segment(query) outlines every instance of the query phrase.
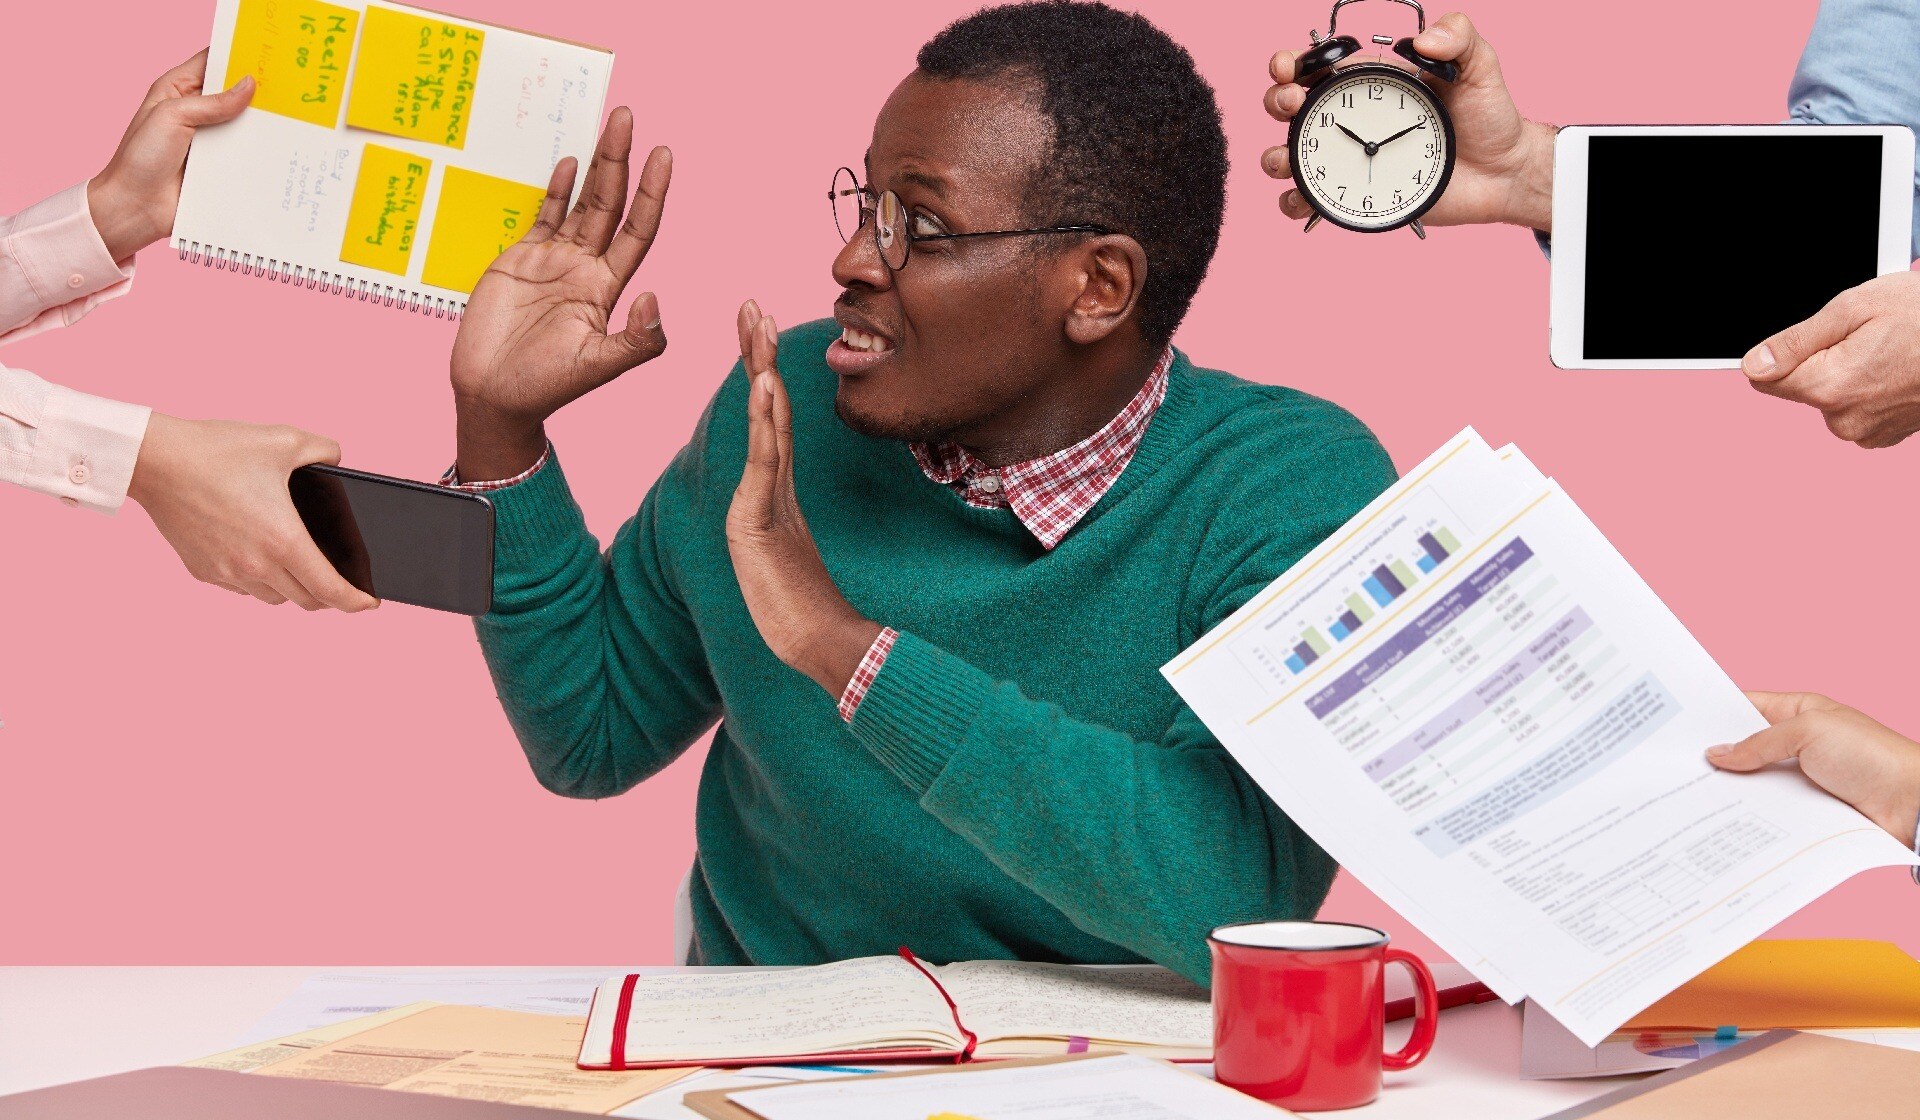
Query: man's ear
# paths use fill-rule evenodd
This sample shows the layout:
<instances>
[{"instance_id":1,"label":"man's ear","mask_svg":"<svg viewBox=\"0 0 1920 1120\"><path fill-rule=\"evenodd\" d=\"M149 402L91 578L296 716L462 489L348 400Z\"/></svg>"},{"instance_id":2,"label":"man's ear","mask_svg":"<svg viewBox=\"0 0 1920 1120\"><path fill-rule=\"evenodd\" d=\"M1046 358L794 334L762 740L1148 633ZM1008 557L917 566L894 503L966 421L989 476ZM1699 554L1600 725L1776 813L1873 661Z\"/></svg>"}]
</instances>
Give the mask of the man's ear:
<instances>
[{"instance_id":1,"label":"man's ear","mask_svg":"<svg viewBox=\"0 0 1920 1120\"><path fill-rule=\"evenodd\" d=\"M1088 239L1069 256L1074 265L1069 275L1076 286L1065 324L1068 340L1083 345L1103 341L1135 314L1147 277L1147 262L1143 248L1131 237L1121 234L1107 234Z\"/></svg>"}]
</instances>

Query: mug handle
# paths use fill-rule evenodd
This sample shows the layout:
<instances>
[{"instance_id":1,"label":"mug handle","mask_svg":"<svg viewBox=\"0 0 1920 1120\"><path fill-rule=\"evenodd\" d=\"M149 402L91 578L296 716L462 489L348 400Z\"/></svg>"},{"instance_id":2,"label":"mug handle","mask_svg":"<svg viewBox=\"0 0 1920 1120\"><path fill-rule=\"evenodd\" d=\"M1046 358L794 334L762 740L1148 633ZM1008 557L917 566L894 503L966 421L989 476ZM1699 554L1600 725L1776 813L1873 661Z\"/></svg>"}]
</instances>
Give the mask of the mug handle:
<instances>
[{"instance_id":1,"label":"mug handle","mask_svg":"<svg viewBox=\"0 0 1920 1120\"><path fill-rule=\"evenodd\" d=\"M1421 959L1409 952L1387 947L1384 955L1386 964L1399 963L1409 969L1415 984L1414 1009L1414 1024L1410 1038L1402 1050L1382 1054L1382 1067L1389 1071L1400 1071L1412 1068L1429 1055L1437 1033L1438 997L1435 982L1428 968Z\"/></svg>"}]
</instances>

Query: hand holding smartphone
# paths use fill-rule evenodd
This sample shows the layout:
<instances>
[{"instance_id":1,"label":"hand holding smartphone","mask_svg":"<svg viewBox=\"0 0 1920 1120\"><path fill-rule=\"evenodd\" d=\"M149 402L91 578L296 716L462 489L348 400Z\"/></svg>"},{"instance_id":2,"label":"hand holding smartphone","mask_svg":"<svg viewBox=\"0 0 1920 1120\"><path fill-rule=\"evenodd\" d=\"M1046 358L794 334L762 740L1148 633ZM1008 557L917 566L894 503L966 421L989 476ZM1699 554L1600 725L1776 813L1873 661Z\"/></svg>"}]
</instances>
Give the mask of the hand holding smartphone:
<instances>
[{"instance_id":1,"label":"hand holding smartphone","mask_svg":"<svg viewBox=\"0 0 1920 1120\"><path fill-rule=\"evenodd\" d=\"M487 498L462 491L333 466L311 465L292 472L288 490L304 524L325 556L348 582L380 599L475 616L491 610L494 524L493 508Z\"/></svg>"}]
</instances>

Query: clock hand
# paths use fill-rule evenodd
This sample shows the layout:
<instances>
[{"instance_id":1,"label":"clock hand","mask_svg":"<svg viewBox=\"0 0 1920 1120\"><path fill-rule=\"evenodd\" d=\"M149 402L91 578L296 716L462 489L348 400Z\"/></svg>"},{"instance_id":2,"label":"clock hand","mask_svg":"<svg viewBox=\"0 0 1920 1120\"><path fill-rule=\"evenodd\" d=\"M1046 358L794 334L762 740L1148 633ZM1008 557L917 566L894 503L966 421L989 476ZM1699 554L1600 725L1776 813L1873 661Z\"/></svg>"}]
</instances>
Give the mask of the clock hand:
<instances>
[{"instance_id":1,"label":"clock hand","mask_svg":"<svg viewBox=\"0 0 1920 1120\"><path fill-rule=\"evenodd\" d=\"M1414 131L1424 127L1424 123L1420 123L1402 130L1380 141L1372 146L1376 149L1383 147L1389 143Z\"/></svg>"},{"instance_id":2,"label":"clock hand","mask_svg":"<svg viewBox=\"0 0 1920 1120\"><path fill-rule=\"evenodd\" d=\"M1355 142L1365 147L1371 146L1367 142L1342 124L1335 122L1336 128Z\"/></svg>"}]
</instances>

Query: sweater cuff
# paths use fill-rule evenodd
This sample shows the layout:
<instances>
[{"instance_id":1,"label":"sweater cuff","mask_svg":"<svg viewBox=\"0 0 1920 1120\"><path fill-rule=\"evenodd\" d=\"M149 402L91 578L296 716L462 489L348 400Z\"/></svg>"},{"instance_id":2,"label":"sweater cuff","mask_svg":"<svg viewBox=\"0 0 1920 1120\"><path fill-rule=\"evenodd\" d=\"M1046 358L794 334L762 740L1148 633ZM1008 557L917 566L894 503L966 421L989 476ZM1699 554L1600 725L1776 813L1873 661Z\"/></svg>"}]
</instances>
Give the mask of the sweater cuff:
<instances>
[{"instance_id":1,"label":"sweater cuff","mask_svg":"<svg viewBox=\"0 0 1920 1120\"><path fill-rule=\"evenodd\" d=\"M551 552L556 545L572 541L585 531L584 517L567 484L556 453L550 450L538 469L520 481L486 492L495 514L496 568L504 571L527 567L530 562Z\"/></svg>"},{"instance_id":2,"label":"sweater cuff","mask_svg":"<svg viewBox=\"0 0 1920 1120\"><path fill-rule=\"evenodd\" d=\"M927 792L956 753L982 707L988 702L997 682L979 668L909 633L901 632L848 726L857 741L919 796Z\"/></svg>"}]
</instances>

